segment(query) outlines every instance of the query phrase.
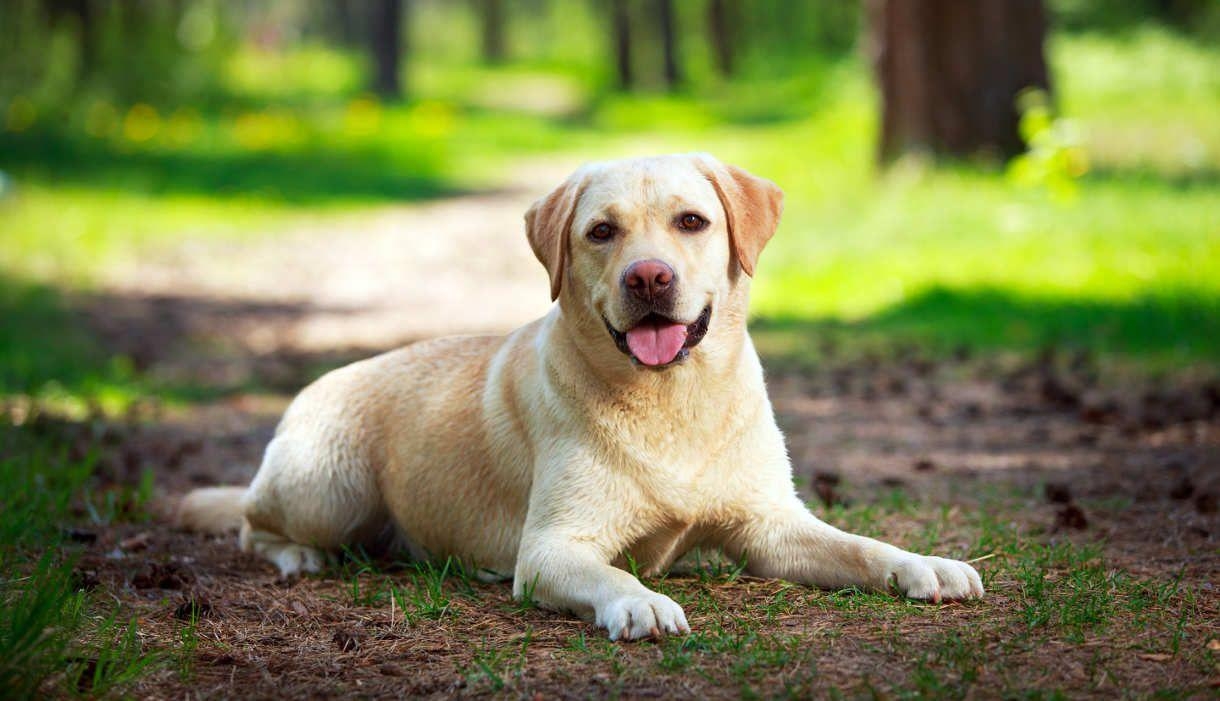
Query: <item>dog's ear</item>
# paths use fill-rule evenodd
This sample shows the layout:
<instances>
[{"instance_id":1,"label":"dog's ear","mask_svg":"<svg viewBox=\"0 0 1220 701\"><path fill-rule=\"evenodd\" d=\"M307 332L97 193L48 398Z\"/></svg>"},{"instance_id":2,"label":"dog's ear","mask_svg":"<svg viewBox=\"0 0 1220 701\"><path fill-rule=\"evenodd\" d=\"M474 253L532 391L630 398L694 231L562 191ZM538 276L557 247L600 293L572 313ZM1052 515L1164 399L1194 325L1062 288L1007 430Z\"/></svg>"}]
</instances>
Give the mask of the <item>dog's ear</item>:
<instances>
[{"instance_id":1,"label":"dog's ear","mask_svg":"<svg viewBox=\"0 0 1220 701\"><path fill-rule=\"evenodd\" d=\"M526 233L534 254L547 270L550 278L552 300L558 299L565 273L569 232L575 215L576 205L584 188L585 177L582 171L578 171L545 197L535 202L525 214Z\"/></svg>"},{"instance_id":2,"label":"dog's ear","mask_svg":"<svg viewBox=\"0 0 1220 701\"><path fill-rule=\"evenodd\" d=\"M771 181L755 176L737 167L724 164L708 154L694 154L694 159L697 166L714 187L725 211L732 252L747 275L753 276L759 254L776 230L783 210L783 191Z\"/></svg>"}]
</instances>

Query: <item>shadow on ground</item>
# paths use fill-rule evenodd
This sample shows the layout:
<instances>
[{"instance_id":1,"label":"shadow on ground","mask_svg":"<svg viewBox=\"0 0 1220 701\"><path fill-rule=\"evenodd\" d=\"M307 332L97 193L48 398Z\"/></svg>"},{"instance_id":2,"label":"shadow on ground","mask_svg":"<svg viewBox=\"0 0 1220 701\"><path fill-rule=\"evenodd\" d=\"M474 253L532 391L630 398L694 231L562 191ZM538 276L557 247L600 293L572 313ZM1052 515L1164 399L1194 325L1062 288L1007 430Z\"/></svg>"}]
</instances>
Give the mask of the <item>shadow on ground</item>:
<instances>
[{"instance_id":1,"label":"shadow on ground","mask_svg":"<svg viewBox=\"0 0 1220 701\"><path fill-rule=\"evenodd\" d=\"M115 378L116 356L140 390L206 399L115 418L99 415L70 420L27 404L4 404L15 430L93 466L78 520L69 524L74 580L138 618L142 643L174 660L135 682L136 696L283 696L284 690L384 697L512 692L522 695L733 696L786 687L874 690L912 684L928 665L951 665L945 674L956 690L1009 688L1095 689L1092 665L1104 659L1102 680L1144 693L1165 684L1202 689L1210 673L1203 643L1216 609L1205 588L1220 575L1216 556L1220 384L1144 380L1109 385L1097 370L1094 353L1050 349L1003 358L989 352L931 353L917 345L893 342L885 354L816 343L817 322L762 323L762 333L796 337L796 346L767 356L769 393L787 438L799 487L816 512L838 527L957 557L977 557L991 594L981 604L922 606L849 592L830 593L750 578L675 578L649 582L687 604L695 635L669 641L612 647L589 623L513 603L509 585L449 582L429 590L405 573L363 564L295 582L280 582L269 565L239 551L232 537L210 538L171 530L165 517L176 496L199 484L243 484L251 477L288 397L317 373L379 349L300 353L276 331L318 311L306 305L250 303L168 296L92 295L65 300L53 289L7 282L0 289L3 349L6 394L42 379L86 393L94 382ZM1068 586L1081 570L1027 562L1026 548L1045 546L1085 553L1102 588L1133 582L1184 602L1154 623L1106 630L1089 622L1086 646L1059 620L1031 624L1028 611L1073 609L1084 588ZM880 336L941 325L971 339L970 313L1046 314L1004 299L945 300L933 297L862 324ZM1042 333L1115 314L1137 329L1149 310L1100 310L1085 306L1054 310ZM1101 620L1122 620L1127 600L1099 587L1087 601L1116 601ZM445 603L426 612L392 597L429 591ZM137 497L146 482L160 495L150 515ZM818 362L785 362L802 343L812 347ZM1167 652L1173 634L1185 639L1181 654ZM973 658L952 657L966 639ZM96 504L112 516L98 521Z\"/></svg>"},{"instance_id":2,"label":"shadow on ground","mask_svg":"<svg viewBox=\"0 0 1220 701\"><path fill-rule=\"evenodd\" d=\"M809 352L826 339L849 348L863 344L883 346L910 343L941 351L964 348L981 351L1012 351L1033 352L1052 346L1159 365L1197 363L1220 369L1220 298L1187 291L1146 294L1123 302L1027 296L996 289L963 290L935 288L856 322L790 317L760 318L753 323L752 330L779 343L781 355L791 356Z\"/></svg>"},{"instance_id":3,"label":"shadow on ground","mask_svg":"<svg viewBox=\"0 0 1220 701\"><path fill-rule=\"evenodd\" d=\"M303 303L245 301L167 295L77 294L67 297L53 287L0 278L0 394L40 394L52 387L56 393L86 398L115 392L133 399L143 395L178 401L201 401L251 391L294 393L326 371L387 349L355 346L308 350L293 348L291 329L294 324L313 315L346 311ZM403 338L399 346L419 339Z\"/></svg>"},{"instance_id":4,"label":"shadow on ground","mask_svg":"<svg viewBox=\"0 0 1220 701\"><path fill-rule=\"evenodd\" d=\"M1086 182L1109 183L1128 183L1155 184L1179 190L1206 190L1211 191L1220 186L1220 168L1209 165L1189 167L1176 164L1172 167L1154 164L1141 164L1132 166L1110 166L1104 165L1093 168L1084 178Z\"/></svg>"},{"instance_id":5,"label":"shadow on ground","mask_svg":"<svg viewBox=\"0 0 1220 701\"><path fill-rule=\"evenodd\" d=\"M112 385L185 399L200 399L256 389L292 393L328 369L419 339L406 337L384 347L355 346L301 349L291 333L298 322L322 314L341 315L352 310L293 302L265 302L188 296L101 293L65 295L55 288L0 275L0 392L35 393L50 382L73 394L87 394ZM1123 302L1029 298L1001 291L935 289L870 317L852 322L785 317L757 319L751 326L767 366L776 370L874 362L879 357L905 359L918 352L934 358L1013 353L1031 358L1050 348L1072 354L1094 364L1118 357L1171 376L1193 365L1195 377L1215 377L1220 370L1220 299L1190 294L1146 296Z\"/></svg>"}]
</instances>

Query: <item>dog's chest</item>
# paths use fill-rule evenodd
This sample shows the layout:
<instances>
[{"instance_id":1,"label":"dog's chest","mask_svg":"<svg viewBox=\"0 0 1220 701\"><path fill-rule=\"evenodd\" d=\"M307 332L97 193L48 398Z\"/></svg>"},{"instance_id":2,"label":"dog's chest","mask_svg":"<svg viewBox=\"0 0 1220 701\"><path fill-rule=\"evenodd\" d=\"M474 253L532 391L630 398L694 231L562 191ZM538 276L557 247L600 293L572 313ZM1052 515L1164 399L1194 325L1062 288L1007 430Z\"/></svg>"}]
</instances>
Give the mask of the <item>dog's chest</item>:
<instances>
[{"instance_id":1,"label":"dog's chest","mask_svg":"<svg viewBox=\"0 0 1220 701\"><path fill-rule=\"evenodd\" d=\"M634 571L641 576L655 576L667 570L676 560L680 558L698 541L702 534L701 528L687 521L676 519L671 519L659 524L645 535L624 549L624 553L613 564L621 568Z\"/></svg>"},{"instance_id":2,"label":"dog's chest","mask_svg":"<svg viewBox=\"0 0 1220 701\"><path fill-rule=\"evenodd\" d=\"M644 397L609 402L592 409L593 428L605 444L624 459L652 467L678 466L677 473L699 472L701 468L714 462L723 454L725 446L739 434L748 417L741 412L740 407L730 402L710 401L706 398L683 393L674 393L664 397Z\"/></svg>"},{"instance_id":3,"label":"dog's chest","mask_svg":"<svg viewBox=\"0 0 1220 701\"><path fill-rule=\"evenodd\" d=\"M600 442L609 478L620 481L619 494L625 497L618 503L633 513L632 521L644 529L638 545L649 561L666 560L665 554L693 528L712 522L730 497L724 494L726 470L734 469L722 448L725 438L691 431L675 425L657 430L631 430L620 425L617 431L603 432Z\"/></svg>"}]
</instances>

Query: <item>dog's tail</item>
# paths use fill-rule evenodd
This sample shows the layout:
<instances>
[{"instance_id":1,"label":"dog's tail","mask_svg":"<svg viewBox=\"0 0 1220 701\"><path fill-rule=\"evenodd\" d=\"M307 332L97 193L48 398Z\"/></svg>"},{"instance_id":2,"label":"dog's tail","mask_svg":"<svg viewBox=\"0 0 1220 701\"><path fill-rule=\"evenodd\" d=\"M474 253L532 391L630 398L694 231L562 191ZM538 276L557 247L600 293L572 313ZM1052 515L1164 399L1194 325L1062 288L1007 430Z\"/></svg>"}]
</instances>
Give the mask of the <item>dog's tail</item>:
<instances>
[{"instance_id":1,"label":"dog's tail","mask_svg":"<svg viewBox=\"0 0 1220 701\"><path fill-rule=\"evenodd\" d=\"M196 489L187 494L178 506L175 521L178 527L193 531L215 534L224 534L238 531L242 526L244 518L244 497L247 487L224 486Z\"/></svg>"}]
</instances>

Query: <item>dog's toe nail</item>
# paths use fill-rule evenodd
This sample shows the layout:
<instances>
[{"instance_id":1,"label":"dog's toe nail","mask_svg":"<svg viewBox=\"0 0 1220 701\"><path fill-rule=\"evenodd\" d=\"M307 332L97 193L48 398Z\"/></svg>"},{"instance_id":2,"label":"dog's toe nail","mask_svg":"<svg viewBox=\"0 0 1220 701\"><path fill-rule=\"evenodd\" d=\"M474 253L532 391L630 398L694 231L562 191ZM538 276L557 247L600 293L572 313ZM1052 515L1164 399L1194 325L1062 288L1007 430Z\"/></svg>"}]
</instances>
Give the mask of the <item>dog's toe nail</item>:
<instances>
[{"instance_id":1,"label":"dog's toe nail","mask_svg":"<svg viewBox=\"0 0 1220 701\"><path fill-rule=\"evenodd\" d=\"M659 639L662 635L660 630L656 626L650 627L650 636L654 639Z\"/></svg>"}]
</instances>

